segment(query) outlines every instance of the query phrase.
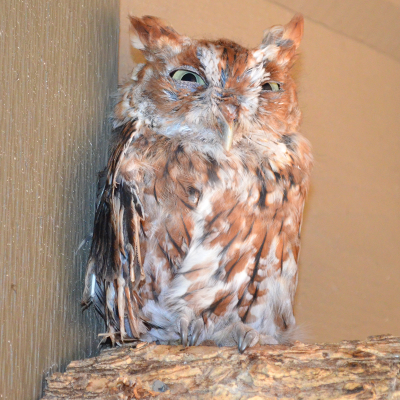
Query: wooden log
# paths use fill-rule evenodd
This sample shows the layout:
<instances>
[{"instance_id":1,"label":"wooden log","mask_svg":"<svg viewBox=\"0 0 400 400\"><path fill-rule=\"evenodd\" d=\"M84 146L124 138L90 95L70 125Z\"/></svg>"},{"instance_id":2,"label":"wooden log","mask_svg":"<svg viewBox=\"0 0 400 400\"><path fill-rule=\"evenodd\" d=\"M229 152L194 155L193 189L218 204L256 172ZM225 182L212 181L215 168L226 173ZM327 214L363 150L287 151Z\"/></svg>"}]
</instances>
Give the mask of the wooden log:
<instances>
[{"instance_id":1,"label":"wooden log","mask_svg":"<svg viewBox=\"0 0 400 400\"><path fill-rule=\"evenodd\" d=\"M234 348L207 346L187 347L140 343L135 347L123 347L105 350L98 357L71 362L64 373L56 373L48 378L44 400L65 399L102 399L106 400L129 399L250 399L382 399L400 399L400 338L389 335L372 336L364 341L346 341L330 344L306 344L298 342L291 346L275 345L254 347L241 354Z\"/></svg>"}]
</instances>

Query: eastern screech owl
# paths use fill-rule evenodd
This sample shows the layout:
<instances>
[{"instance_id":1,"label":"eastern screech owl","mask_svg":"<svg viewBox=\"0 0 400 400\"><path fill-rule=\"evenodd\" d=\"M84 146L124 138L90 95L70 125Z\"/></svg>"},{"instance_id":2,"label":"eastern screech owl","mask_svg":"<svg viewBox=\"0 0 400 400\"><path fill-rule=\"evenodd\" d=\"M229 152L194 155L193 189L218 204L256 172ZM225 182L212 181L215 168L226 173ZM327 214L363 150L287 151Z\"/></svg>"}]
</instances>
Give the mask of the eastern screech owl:
<instances>
[{"instance_id":1,"label":"eastern screech owl","mask_svg":"<svg viewBox=\"0 0 400 400\"><path fill-rule=\"evenodd\" d=\"M258 48L249 50L229 40L194 40L182 35L155 17L131 18L131 40L134 47L141 50L148 63L136 67L129 81L120 89L114 119L116 133L108 164L103 174L105 180L96 212L92 245L88 264L83 304L87 306L93 303L105 320L110 340L122 342L133 338L149 341L195 345L210 340L219 345L237 345L241 352L257 343L283 343L292 340L295 325L293 302L296 289L301 220L312 161L308 142L298 133L301 115L298 107L295 88L290 72L303 31L303 18L297 14L287 26L276 26L267 31Z\"/></svg>"}]
</instances>

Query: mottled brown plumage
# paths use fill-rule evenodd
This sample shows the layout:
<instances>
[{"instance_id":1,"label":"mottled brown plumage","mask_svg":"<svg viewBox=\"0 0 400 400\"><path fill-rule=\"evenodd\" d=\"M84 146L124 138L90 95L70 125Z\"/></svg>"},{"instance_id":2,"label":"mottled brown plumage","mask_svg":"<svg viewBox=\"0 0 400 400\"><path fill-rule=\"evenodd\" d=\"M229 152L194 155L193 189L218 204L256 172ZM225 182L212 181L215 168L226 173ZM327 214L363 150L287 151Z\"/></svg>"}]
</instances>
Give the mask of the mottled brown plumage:
<instances>
[{"instance_id":1,"label":"mottled brown plumage","mask_svg":"<svg viewBox=\"0 0 400 400\"><path fill-rule=\"evenodd\" d=\"M303 31L303 18L296 15L288 25L270 28L258 48L250 50L228 40L197 41L178 34L170 27L155 17L131 18L133 46L143 51L148 63L136 67L131 78L121 89L115 112L116 137L105 173L105 183L97 210L83 302L87 305L93 302L106 321L108 333L112 340L122 341L133 338L164 343L179 342L192 345L211 340L220 345L237 345L240 351L257 343L275 343L291 341L294 330L293 302L297 283L297 270L302 212L308 186L311 158L308 142L298 133L300 118L295 89L290 71Z\"/></svg>"}]
</instances>

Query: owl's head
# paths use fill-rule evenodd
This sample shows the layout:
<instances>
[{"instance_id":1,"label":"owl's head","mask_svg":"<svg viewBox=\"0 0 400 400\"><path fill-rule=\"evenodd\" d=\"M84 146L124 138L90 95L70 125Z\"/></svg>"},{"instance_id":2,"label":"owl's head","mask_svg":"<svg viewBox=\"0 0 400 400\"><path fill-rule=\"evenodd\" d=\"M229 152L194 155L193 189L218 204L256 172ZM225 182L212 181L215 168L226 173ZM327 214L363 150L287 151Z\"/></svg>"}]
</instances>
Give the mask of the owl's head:
<instances>
[{"instance_id":1,"label":"owl's head","mask_svg":"<svg viewBox=\"0 0 400 400\"><path fill-rule=\"evenodd\" d=\"M261 140L297 131L300 120L300 112L298 108L294 82L290 76L290 72L303 32L303 17L297 14L287 25L273 27L266 31L260 45L253 49L247 49L231 41L223 39L214 41L196 40L179 34L172 28L157 18L148 16L141 18L131 17L131 40L133 47L142 51L148 63L137 65L130 80L121 90L121 97L116 109L116 125L123 124L132 119L138 118L158 134L169 136L181 135L221 144L227 150L237 142L244 138Z\"/></svg>"}]
</instances>

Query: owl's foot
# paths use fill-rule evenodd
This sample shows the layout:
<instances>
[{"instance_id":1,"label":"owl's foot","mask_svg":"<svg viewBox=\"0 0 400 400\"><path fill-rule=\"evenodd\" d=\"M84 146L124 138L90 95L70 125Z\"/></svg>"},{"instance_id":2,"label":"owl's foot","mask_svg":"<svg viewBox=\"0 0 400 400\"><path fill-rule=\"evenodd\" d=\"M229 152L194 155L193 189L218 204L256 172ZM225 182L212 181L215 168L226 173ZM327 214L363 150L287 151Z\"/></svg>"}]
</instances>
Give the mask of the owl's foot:
<instances>
[{"instance_id":1,"label":"owl's foot","mask_svg":"<svg viewBox=\"0 0 400 400\"><path fill-rule=\"evenodd\" d=\"M237 322L232 332L234 340L237 344L239 352L242 353L249 347L253 347L255 345L259 342L259 333L254 329L248 326L241 322Z\"/></svg>"},{"instance_id":2,"label":"owl's foot","mask_svg":"<svg viewBox=\"0 0 400 400\"><path fill-rule=\"evenodd\" d=\"M204 323L202 319L193 320L190 324L187 318L182 317L180 320L180 324L179 326L182 345L186 347L187 345L191 346L195 346L201 334L204 327ZM188 340L189 337L189 342Z\"/></svg>"},{"instance_id":3,"label":"owl's foot","mask_svg":"<svg viewBox=\"0 0 400 400\"><path fill-rule=\"evenodd\" d=\"M264 345L269 344L278 344L278 341L272 336L267 335L260 333L256 330L240 321L232 323L222 330L215 332L212 339L218 346L234 346L236 345L240 353L243 353L247 348L252 347L258 344Z\"/></svg>"},{"instance_id":4,"label":"owl's foot","mask_svg":"<svg viewBox=\"0 0 400 400\"><path fill-rule=\"evenodd\" d=\"M237 322L235 326L232 333L233 337L237 344L239 352L243 353L247 348L252 347L258 344L264 345L277 344L279 343L275 338L269 335L260 334L259 332L245 324L241 322Z\"/></svg>"},{"instance_id":5,"label":"owl's foot","mask_svg":"<svg viewBox=\"0 0 400 400\"><path fill-rule=\"evenodd\" d=\"M187 319L183 318L181 318L180 323L180 330L181 342L184 347L186 347L188 342L188 330L189 324Z\"/></svg>"},{"instance_id":6,"label":"owl's foot","mask_svg":"<svg viewBox=\"0 0 400 400\"><path fill-rule=\"evenodd\" d=\"M192 323L192 331L190 340L189 345L192 346L196 345L197 342L202 331L204 327L204 323L202 319L200 319L202 318L198 319Z\"/></svg>"},{"instance_id":7,"label":"owl's foot","mask_svg":"<svg viewBox=\"0 0 400 400\"><path fill-rule=\"evenodd\" d=\"M262 345L275 345L280 343L273 337L274 336L260 334L259 337L259 344Z\"/></svg>"}]
</instances>

